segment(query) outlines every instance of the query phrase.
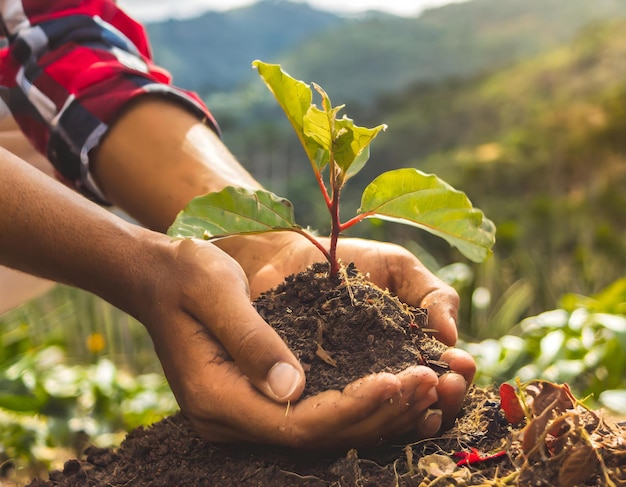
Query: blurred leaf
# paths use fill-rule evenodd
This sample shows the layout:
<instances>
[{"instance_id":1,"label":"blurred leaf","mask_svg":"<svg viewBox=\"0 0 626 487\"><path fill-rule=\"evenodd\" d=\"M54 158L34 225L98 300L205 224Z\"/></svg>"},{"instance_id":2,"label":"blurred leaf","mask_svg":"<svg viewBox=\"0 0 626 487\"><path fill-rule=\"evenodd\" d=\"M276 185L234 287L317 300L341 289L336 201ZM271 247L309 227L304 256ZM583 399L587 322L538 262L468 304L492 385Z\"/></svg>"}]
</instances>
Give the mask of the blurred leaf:
<instances>
[{"instance_id":1,"label":"blurred leaf","mask_svg":"<svg viewBox=\"0 0 626 487\"><path fill-rule=\"evenodd\" d=\"M599 293L591 297L583 296L577 294L569 293L562 297L561 304L564 308L571 311L577 308L583 308L593 312L602 312L616 314L626 314L626 277L615 281Z\"/></svg>"},{"instance_id":2,"label":"blurred leaf","mask_svg":"<svg viewBox=\"0 0 626 487\"><path fill-rule=\"evenodd\" d=\"M626 389L621 389L617 390L608 390L601 393L599 397L599 401L605 406L618 413L622 414L626 414Z\"/></svg>"},{"instance_id":3,"label":"blurred leaf","mask_svg":"<svg viewBox=\"0 0 626 487\"><path fill-rule=\"evenodd\" d=\"M524 333L541 332L541 329L548 329L565 327L568 323L569 313L562 309L555 309L557 310L546 311L536 316L527 318L520 324Z\"/></svg>"},{"instance_id":4,"label":"blurred leaf","mask_svg":"<svg viewBox=\"0 0 626 487\"><path fill-rule=\"evenodd\" d=\"M0 393L0 408L2 408L10 411L21 412L37 412L42 407L43 403L39 398L31 395L21 395L5 393Z\"/></svg>"},{"instance_id":5,"label":"blurred leaf","mask_svg":"<svg viewBox=\"0 0 626 487\"><path fill-rule=\"evenodd\" d=\"M534 296L534 289L531 283L526 280L518 280L510 286L497 303L489 321L496 329L493 331L497 334L505 333L518 323L524 312L530 305Z\"/></svg>"},{"instance_id":6,"label":"blurred leaf","mask_svg":"<svg viewBox=\"0 0 626 487\"><path fill-rule=\"evenodd\" d=\"M540 345L541 351L537 363L540 367L545 367L552 363L561 352L562 347L565 340L565 333L560 329L548 332L541 340Z\"/></svg>"},{"instance_id":7,"label":"blurred leaf","mask_svg":"<svg viewBox=\"0 0 626 487\"><path fill-rule=\"evenodd\" d=\"M596 313L591 316L595 322L603 327L608 329L619 335L626 335L626 316L615 315L606 313Z\"/></svg>"}]
</instances>

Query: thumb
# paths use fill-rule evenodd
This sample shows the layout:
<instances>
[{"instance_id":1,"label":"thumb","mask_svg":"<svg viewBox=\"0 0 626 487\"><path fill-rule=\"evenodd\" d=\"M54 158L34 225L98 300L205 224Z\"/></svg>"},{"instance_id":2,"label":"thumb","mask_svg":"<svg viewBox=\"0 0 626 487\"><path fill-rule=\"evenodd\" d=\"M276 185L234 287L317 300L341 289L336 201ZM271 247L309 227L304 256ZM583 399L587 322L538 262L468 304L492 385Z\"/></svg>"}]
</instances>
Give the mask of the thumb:
<instances>
[{"instance_id":1,"label":"thumb","mask_svg":"<svg viewBox=\"0 0 626 487\"><path fill-rule=\"evenodd\" d=\"M305 375L300 363L277 333L258 314L250 301L248 279L239 264L215 245L193 239L184 239L178 243L177 262L185 261L185 281L189 284L185 288L183 305L220 343L234 360L238 367L263 394L276 401L285 402L298 399L305 387Z\"/></svg>"},{"instance_id":2,"label":"thumb","mask_svg":"<svg viewBox=\"0 0 626 487\"><path fill-rule=\"evenodd\" d=\"M218 309L213 308L213 312L218 311L217 322L221 324L212 330L216 337L232 357L240 369L259 390L271 399L281 402L293 401L299 398L305 386L305 374L300 363L274 329L263 320L250 302L246 288L235 285L226 299L216 300Z\"/></svg>"}]
</instances>

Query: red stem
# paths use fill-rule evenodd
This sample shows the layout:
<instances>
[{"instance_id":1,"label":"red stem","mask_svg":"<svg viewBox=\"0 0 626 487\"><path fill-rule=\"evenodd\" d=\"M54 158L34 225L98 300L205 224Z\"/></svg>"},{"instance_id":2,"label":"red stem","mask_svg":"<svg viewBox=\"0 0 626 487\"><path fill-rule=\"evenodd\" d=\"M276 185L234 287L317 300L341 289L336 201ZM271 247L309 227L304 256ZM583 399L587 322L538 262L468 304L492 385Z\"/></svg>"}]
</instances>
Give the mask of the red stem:
<instances>
[{"instance_id":1,"label":"red stem","mask_svg":"<svg viewBox=\"0 0 626 487\"><path fill-rule=\"evenodd\" d=\"M331 256L326 248L312 235L302 229L294 228L288 230L290 230L295 232L301 235L306 238L317 247L324 256L329 262L332 267L332 260Z\"/></svg>"},{"instance_id":2,"label":"red stem","mask_svg":"<svg viewBox=\"0 0 626 487\"><path fill-rule=\"evenodd\" d=\"M316 179L321 191L325 201L326 205L330 210L332 203L332 202L328 193L328 191L324 183L321 172L320 172L316 170L315 173Z\"/></svg>"},{"instance_id":3,"label":"red stem","mask_svg":"<svg viewBox=\"0 0 626 487\"><path fill-rule=\"evenodd\" d=\"M373 214L374 213L369 212L367 213L363 213L356 216L340 225L340 232L342 232L348 229L356 224L360 222L369 216Z\"/></svg>"},{"instance_id":4,"label":"red stem","mask_svg":"<svg viewBox=\"0 0 626 487\"><path fill-rule=\"evenodd\" d=\"M340 189L335 185L333 189L333 196L330 209L331 217L331 224L330 247L329 251L330 257L330 277L334 277L338 274L339 268L339 263L337 259L337 245L339 236L342 229L342 225L339 218L339 203Z\"/></svg>"}]
</instances>

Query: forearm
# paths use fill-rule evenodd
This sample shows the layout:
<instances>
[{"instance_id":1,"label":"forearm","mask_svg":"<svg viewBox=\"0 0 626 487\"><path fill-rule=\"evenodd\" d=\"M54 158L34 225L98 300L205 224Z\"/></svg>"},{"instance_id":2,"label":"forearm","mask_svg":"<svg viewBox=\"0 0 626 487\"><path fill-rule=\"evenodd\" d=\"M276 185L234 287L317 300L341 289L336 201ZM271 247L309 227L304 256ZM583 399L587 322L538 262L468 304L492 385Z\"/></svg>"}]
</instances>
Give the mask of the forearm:
<instances>
[{"instance_id":1,"label":"forearm","mask_svg":"<svg viewBox=\"0 0 626 487\"><path fill-rule=\"evenodd\" d=\"M95 293L123 309L129 309L129 300L137 285L136 267L137 255L149 260L151 246L144 246L146 230L126 222L80 196L3 149L0 150L0 263L29 273L82 288Z\"/></svg>"},{"instance_id":2,"label":"forearm","mask_svg":"<svg viewBox=\"0 0 626 487\"><path fill-rule=\"evenodd\" d=\"M176 216L192 198L209 192L218 191L229 185L256 188L261 186L237 161L221 141L218 136L196 117L178 105L152 96L145 96L129 108L112 127L101 145L94 154L92 170L97 183L110 201L150 228L161 232L165 232Z\"/></svg>"}]
</instances>

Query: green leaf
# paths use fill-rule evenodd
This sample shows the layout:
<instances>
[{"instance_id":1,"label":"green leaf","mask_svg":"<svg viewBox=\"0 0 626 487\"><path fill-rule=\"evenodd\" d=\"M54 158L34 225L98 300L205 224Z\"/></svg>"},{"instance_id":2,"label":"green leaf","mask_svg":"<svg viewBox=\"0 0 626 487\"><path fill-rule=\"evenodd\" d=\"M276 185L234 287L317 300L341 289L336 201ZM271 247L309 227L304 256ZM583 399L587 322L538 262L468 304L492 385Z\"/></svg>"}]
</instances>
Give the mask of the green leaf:
<instances>
[{"instance_id":1,"label":"green leaf","mask_svg":"<svg viewBox=\"0 0 626 487\"><path fill-rule=\"evenodd\" d=\"M328 149L319 144L316 138L307 136L304 126L305 118L312 105L312 91L309 85L290 76L281 69L280 65L264 63L256 59L252 64L275 97L294 129L315 171L320 172L328 162L328 158L319 153Z\"/></svg>"},{"instance_id":2,"label":"green leaf","mask_svg":"<svg viewBox=\"0 0 626 487\"><path fill-rule=\"evenodd\" d=\"M180 212L168 231L168 235L176 237L192 237L209 239L227 236L299 228L295 223L292 203L268 191L262 190L254 191L242 188L226 187L221 191L194 198L184 210Z\"/></svg>"},{"instance_id":3,"label":"green leaf","mask_svg":"<svg viewBox=\"0 0 626 487\"><path fill-rule=\"evenodd\" d=\"M386 130L387 126L383 124L373 128L357 127L351 119L345 117L335 121L335 135L333 149L333 153L335 161L345 175L345 180L349 179L361 170L369 158L369 146L373 139L377 136L380 131Z\"/></svg>"},{"instance_id":4,"label":"green leaf","mask_svg":"<svg viewBox=\"0 0 626 487\"><path fill-rule=\"evenodd\" d=\"M620 414L626 414L626 389L617 389L615 390L607 390L602 392L599 397L599 401L605 406Z\"/></svg>"},{"instance_id":5,"label":"green leaf","mask_svg":"<svg viewBox=\"0 0 626 487\"><path fill-rule=\"evenodd\" d=\"M314 106L305 116L304 130L306 135L314 139L327 151L332 154L332 158L339 168L341 174L340 179L344 182L359 172L369 159L369 146L371 142L381 130L386 130L387 126L383 124L371 129L363 127L356 126L352 120L345 116L340 119L336 118L344 105L333 108L327 93L318 85L313 83L315 90L322 96L323 111Z\"/></svg>"},{"instance_id":6,"label":"green leaf","mask_svg":"<svg viewBox=\"0 0 626 487\"><path fill-rule=\"evenodd\" d=\"M322 98L322 110L312 103L313 93L309 85L290 76L281 69L280 65L264 63L256 59L253 64L283 110L298 136L314 169L319 174L329 162L331 152L335 162L342 172L342 181L346 180L358 173L369 159L369 145L379 132L386 129L386 125L380 125L372 129L356 126L352 120L346 117L336 119L343 105L333 108L326 92L319 86L313 83L314 88Z\"/></svg>"},{"instance_id":7,"label":"green leaf","mask_svg":"<svg viewBox=\"0 0 626 487\"><path fill-rule=\"evenodd\" d=\"M320 110L317 106L312 105L307 112L303 120L303 132L306 137L316 143L322 149L328 153L332 146L332 137L331 124L327 112ZM328 161L328 157L326 157L326 162Z\"/></svg>"},{"instance_id":8,"label":"green leaf","mask_svg":"<svg viewBox=\"0 0 626 487\"><path fill-rule=\"evenodd\" d=\"M476 262L481 262L490 254L490 250L495 242L495 225L479 210L474 208L465 194L455 189L434 175L426 174L416 169L400 169L382 174L367 186L363 194L359 212L367 217L374 217L416 226L445 239L450 244L456 247L469 259Z\"/></svg>"}]
</instances>

